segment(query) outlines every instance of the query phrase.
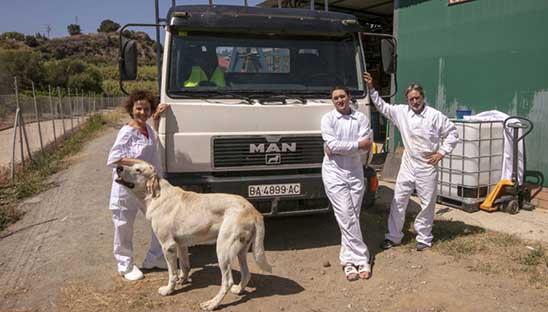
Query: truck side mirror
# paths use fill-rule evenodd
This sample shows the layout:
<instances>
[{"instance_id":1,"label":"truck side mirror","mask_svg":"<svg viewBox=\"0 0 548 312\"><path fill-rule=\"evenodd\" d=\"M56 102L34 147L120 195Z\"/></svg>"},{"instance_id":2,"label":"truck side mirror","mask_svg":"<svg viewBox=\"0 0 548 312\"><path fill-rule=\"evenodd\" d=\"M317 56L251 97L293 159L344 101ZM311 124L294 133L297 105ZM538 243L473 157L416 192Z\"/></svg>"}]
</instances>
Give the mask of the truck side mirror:
<instances>
[{"instance_id":1,"label":"truck side mirror","mask_svg":"<svg viewBox=\"0 0 548 312\"><path fill-rule=\"evenodd\" d=\"M128 40L124 39L122 43L122 49L120 52L120 59L119 63L120 67L120 77L121 81L126 81L135 80L137 77L137 54L138 56L137 44L135 40Z\"/></svg>"},{"instance_id":2,"label":"truck side mirror","mask_svg":"<svg viewBox=\"0 0 548 312\"><path fill-rule=\"evenodd\" d=\"M390 74L394 74L396 71L397 56L395 52L395 42L390 39L381 39L381 50L383 69L385 73Z\"/></svg>"}]
</instances>

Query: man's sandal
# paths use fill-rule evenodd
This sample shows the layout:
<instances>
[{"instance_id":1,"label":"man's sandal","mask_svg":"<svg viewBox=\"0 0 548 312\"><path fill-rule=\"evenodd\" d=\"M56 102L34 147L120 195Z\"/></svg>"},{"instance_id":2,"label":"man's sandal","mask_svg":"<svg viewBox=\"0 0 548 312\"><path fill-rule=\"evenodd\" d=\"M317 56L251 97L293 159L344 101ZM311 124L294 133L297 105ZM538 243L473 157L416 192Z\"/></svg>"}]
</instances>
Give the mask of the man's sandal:
<instances>
[{"instance_id":1,"label":"man's sandal","mask_svg":"<svg viewBox=\"0 0 548 312\"><path fill-rule=\"evenodd\" d=\"M371 277L371 273L370 269L366 266L364 265L360 265L358 268L358 274L360 279L368 279Z\"/></svg>"},{"instance_id":2,"label":"man's sandal","mask_svg":"<svg viewBox=\"0 0 548 312\"><path fill-rule=\"evenodd\" d=\"M350 264L346 264L343 268L346 278L349 281L354 281L360 279L358 271L354 265Z\"/></svg>"}]
</instances>

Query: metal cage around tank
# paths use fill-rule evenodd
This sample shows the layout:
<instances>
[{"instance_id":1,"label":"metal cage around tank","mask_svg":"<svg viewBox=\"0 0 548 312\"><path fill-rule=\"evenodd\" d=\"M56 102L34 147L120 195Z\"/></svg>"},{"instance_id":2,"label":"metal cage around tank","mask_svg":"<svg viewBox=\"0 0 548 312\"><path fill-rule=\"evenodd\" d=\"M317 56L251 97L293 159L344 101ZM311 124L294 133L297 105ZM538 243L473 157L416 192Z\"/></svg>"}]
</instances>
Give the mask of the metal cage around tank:
<instances>
[{"instance_id":1,"label":"metal cage around tank","mask_svg":"<svg viewBox=\"0 0 548 312\"><path fill-rule=\"evenodd\" d=\"M439 165L438 182L438 202L470 212L479 210L479 206L500 180L502 173L502 166L504 150L504 133L502 121L475 121L453 120L459 135L459 141L453 152L445 157Z\"/></svg>"}]
</instances>

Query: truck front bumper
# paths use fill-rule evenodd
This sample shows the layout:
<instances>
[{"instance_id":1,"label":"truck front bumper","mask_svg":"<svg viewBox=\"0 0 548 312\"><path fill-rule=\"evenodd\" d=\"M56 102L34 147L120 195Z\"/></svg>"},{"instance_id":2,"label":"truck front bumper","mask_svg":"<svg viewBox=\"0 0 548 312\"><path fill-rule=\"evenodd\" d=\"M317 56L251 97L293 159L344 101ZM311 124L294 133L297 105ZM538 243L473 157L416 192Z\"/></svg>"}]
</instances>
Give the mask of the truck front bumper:
<instances>
[{"instance_id":1,"label":"truck front bumper","mask_svg":"<svg viewBox=\"0 0 548 312\"><path fill-rule=\"evenodd\" d=\"M220 177L214 176L208 173L195 173L191 174L187 173L170 173L166 174L166 178L171 184L182 187L186 190L207 193L228 193L240 195L249 200L259 212L266 216L277 216L300 215L318 213L324 213L331 210L329 202L324 190L321 173L312 173L288 175L266 175L254 176L254 175L230 177ZM280 185L282 184L300 184L300 194L296 195L263 195L259 197L249 197L249 187L255 185Z\"/></svg>"}]
</instances>

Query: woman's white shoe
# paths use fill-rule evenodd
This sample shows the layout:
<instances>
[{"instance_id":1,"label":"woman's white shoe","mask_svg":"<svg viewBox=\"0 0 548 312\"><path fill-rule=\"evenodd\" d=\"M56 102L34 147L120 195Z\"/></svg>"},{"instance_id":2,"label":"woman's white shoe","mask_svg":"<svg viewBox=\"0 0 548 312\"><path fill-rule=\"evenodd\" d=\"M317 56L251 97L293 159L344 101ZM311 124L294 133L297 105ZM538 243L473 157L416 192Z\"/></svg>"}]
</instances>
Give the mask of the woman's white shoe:
<instances>
[{"instance_id":1,"label":"woman's white shoe","mask_svg":"<svg viewBox=\"0 0 548 312\"><path fill-rule=\"evenodd\" d=\"M139 280L144 278L144 276L137 266L133 265L133 266L132 270L127 273L120 273L126 280L133 281Z\"/></svg>"}]
</instances>

